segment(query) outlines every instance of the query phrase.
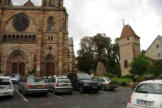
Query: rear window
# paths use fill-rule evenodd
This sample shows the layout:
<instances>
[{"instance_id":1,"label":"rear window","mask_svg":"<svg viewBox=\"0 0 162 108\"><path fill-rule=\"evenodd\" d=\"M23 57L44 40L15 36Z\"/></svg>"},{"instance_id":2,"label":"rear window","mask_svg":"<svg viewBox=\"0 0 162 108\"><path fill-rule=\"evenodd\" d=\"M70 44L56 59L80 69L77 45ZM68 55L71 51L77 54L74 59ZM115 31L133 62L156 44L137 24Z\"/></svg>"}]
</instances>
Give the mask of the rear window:
<instances>
[{"instance_id":1,"label":"rear window","mask_svg":"<svg viewBox=\"0 0 162 108\"><path fill-rule=\"evenodd\" d=\"M58 79L57 81L60 83L70 83L70 80L68 79Z\"/></svg>"},{"instance_id":2,"label":"rear window","mask_svg":"<svg viewBox=\"0 0 162 108\"><path fill-rule=\"evenodd\" d=\"M162 94L162 84L159 84L152 83L148 84L143 84L139 85L135 91L137 93L143 93L156 94Z\"/></svg>"},{"instance_id":3,"label":"rear window","mask_svg":"<svg viewBox=\"0 0 162 108\"><path fill-rule=\"evenodd\" d=\"M32 83L45 83L44 79L38 78L29 78L29 82Z\"/></svg>"},{"instance_id":4,"label":"rear window","mask_svg":"<svg viewBox=\"0 0 162 108\"><path fill-rule=\"evenodd\" d=\"M10 85L10 83L9 79L0 79L0 85Z\"/></svg>"}]
</instances>

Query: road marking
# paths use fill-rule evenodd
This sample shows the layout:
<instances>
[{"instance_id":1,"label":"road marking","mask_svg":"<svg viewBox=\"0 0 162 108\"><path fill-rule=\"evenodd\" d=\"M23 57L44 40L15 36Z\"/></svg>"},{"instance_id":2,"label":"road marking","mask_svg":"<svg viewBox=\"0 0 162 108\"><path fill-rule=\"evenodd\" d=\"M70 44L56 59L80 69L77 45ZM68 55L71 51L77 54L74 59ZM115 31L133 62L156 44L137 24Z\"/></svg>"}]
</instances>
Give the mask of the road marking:
<instances>
[{"instance_id":1,"label":"road marking","mask_svg":"<svg viewBox=\"0 0 162 108\"><path fill-rule=\"evenodd\" d=\"M63 99L63 97L56 95L53 94L49 92L48 94L49 94L56 97L60 99Z\"/></svg>"},{"instance_id":2,"label":"road marking","mask_svg":"<svg viewBox=\"0 0 162 108\"><path fill-rule=\"evenodd\" d=\"M64 98L57 95L53 95L56 97L60 99L62 99Z\"/></svg>"},{"instance_id":3,"label":"road marking","mask_svg":"<svg viewBox=\"0 0 162 108\"><path fill-rule=\"evenodd\" d=\"M15 90L18 95L26 102L28 102L28 100L16 90Z\"/></svg>"}]
</instances>

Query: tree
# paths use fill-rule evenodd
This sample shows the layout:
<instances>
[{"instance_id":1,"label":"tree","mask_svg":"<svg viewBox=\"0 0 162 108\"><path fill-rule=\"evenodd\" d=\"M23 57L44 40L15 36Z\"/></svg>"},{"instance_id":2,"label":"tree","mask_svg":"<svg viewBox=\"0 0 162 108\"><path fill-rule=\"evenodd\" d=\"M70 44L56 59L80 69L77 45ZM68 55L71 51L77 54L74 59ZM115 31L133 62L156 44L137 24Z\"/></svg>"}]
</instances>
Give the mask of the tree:
<instances>
[{"instance_id":1,"label":"tree","mask_svg":"<svg viewBox=\"0 0 162 108\"><path fill-rule=\"evenodd\" d=\"M140 54L136 57L135 58L131 63L130 66L131 66L130 73L134 76L142 76L146 73L147 73L149 65L149 61L147 59L143 54Z\"/></svg>"},{"instance_id":2,"label":"tree","mask_svg":"<svg viewBox=\"0 0 162 108\"><path fill-rule=\"evenodd\" d=\"M162 74L162 61L152 61L152 62L149 68L149 74L150 74L155 78L156 78Z\"/></svg>"},{"instance_id":3,"label":"tree","mask_svg":"<svg viewBox=\"0 0 162 108\"><path fill-rule=\"evenodd\" d=\"M111 41L110 37L109 37L104 34L99 33L92 37L85 37L81 39L81 43L80 44L81 48L78 52L78 66L79 70L88 72L89 74L90 70L93 70L95 73L97 66L98 62L102 62L106 67L107 72L111 74L116 74L120 75L120 64L119 51L119 47L118 42L119 44L119 38L116 38L114 45L113 43L112 45Z\"/></svg>"},{"instance_id":4,"label":"tree","mask_svg":"<svg viewBox=\"0 0 162 108\"><path fill-rule=\"evenodd\" d=\"M88 73L90 73L90 71L92 68L94 62L93 43L91 37L85 37L81 39L81 44L80 42L81 48L78 52L78 58L77 56L78 64L78 68L80 71L84 71Z\"/></svg>"}]
</instances>

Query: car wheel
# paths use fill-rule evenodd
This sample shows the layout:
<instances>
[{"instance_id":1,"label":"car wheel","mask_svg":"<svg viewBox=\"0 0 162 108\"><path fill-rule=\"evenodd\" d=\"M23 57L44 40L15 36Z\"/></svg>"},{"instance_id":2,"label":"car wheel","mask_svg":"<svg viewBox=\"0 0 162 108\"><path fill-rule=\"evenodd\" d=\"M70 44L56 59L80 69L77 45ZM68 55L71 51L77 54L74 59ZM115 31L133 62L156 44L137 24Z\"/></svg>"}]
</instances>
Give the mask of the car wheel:
<instances>
[{"instance_id":1,"label":"car wheel","mask_svg":"<svg viewBox=\"0 0 162 108\"><path fill-rule=\"evenodd\" d=\"M70 93L69 91L69 95L72 95L73 94L72 90Z\"/></svg>"},{"instance_id":2,"label":"car wheel","mask_svg":"<svg viewBox=\"0 0 162 108\"><path fill-rule=\"evenodd\" d=\"M98 89L93 92L95 93L99 93L99 90Z\"/></svg>"},{"instance_id":3,"label":"car wheel","mask_svg":"<svg viewBox=\"0 0 162 108\"><path fill-rule=\"evenodd\" d=\"M84 89L81 85L79 88L79 92L82 93L84 93Z\"/></svg>"},{"instance_id":4,"label":"car wheel","mask_svg":"<svg viewBox=\"0 0 162 108\"><path fill-rule=\"evenodd\" d=\"M47 93L42 94L46 97L48 95L48 91Z\"/></svg>"}]
</instances>

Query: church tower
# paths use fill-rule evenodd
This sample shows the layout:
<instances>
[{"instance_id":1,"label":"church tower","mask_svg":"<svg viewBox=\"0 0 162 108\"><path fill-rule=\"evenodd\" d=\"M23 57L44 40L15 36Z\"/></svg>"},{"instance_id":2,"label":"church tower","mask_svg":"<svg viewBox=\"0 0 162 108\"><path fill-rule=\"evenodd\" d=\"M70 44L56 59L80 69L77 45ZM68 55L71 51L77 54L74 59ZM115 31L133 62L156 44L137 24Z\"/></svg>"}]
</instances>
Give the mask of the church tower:
<instances>
[{"instance_id":1,"label":"church tower","mask_svg":"<svg viewBox=\"0 0 162 108\"><path fill-rule=\"evenodd\" d=\"M136 35L136 34L133 30L130 25L124 25L120 38L119 44L120 52L120 59L121 71L121 75L124 76L128 75L130 74L129 70L130 72L130 64L136 55L137 56L140 52L140 37Z\"/></svg>"},{"instance_id":2,"label":"church tower","mask_svg":"<svg viewBox=\"0 0 162 108\"><path fill-rule=\"evenodd\" d=\"M63 0L42 0L42 7L49 7L62 8L63 6Z\"/></svg>"}]
</instances>

